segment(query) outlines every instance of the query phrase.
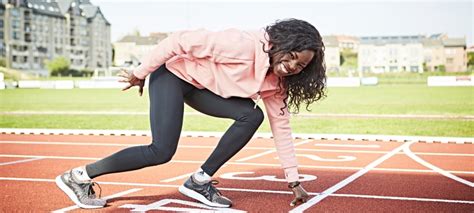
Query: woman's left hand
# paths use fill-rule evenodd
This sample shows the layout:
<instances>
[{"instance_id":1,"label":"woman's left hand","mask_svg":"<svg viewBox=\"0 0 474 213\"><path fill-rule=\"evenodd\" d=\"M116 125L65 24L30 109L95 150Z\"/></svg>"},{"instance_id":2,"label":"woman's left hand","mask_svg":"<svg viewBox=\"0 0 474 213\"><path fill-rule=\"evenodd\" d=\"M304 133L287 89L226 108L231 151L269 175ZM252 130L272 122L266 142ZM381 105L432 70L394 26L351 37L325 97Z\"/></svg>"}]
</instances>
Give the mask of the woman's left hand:
<instances>
[{"instance_id":1,"label":"woman's left hand","mask_svg":"<svg viewBox=\"0 0 474 213\"><path fill-rule=\"evenodd\" d=\"M128 72L125 70L121 70L121 72L117 75L123 78L122 79L118 81L121 82L128 83L130 84L121 90L123 91L127 90L130 88L134 86L138 86L139 88L139 94L141 97L143 93L143 89L145 81L144 79L140 79L136 77L133 73L134 72Z\"/></svg>"},{"instance_id":2,"label":"woman's left hand","mask_svg":"<svg viewBox=\"0 0 474 213\"><path fill-rule=\"evenodd\" d=\"M292 200L294 201L291 201L290 206L295 206L299 204L297 203L305 203L308 199L309 196L305 189L303 188L301 184L298 184L298 185L290 189L293 191L293 195L296 197Z\"/></svg>"}]
</instances>

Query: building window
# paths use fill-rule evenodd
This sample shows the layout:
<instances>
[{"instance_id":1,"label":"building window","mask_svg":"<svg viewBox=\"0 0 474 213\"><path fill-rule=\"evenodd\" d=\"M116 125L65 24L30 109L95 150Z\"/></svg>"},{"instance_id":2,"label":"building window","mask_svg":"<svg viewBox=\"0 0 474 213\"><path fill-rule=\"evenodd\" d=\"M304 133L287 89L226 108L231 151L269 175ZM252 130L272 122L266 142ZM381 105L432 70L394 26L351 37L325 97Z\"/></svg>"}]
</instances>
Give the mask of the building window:
<instances>
[{"instance_id":1,"label":"building window","mask_svg":"<svg viewBox=\"0 0 474 213\"><path fill-rule=\"evenodd\" d=\"M11 15L14 17L18 17L19 16L19 12L18 9L14 9L16 8L12 9L11 10Z\"/></svg>"},{"instance_id":2,"label":"building window","mask_svg":"<svg viewBox=\"0 0 474 213\"><path fill-rule=\"evenodd\" d=\"M14 40L19 40L20 38L19 33L15 31L13 33L12 31L12 36Z\"/></svg>"},{"instance_id":3,"label":"building window","mask_svg":"<svg viewBox=\"0 0 474 213\"><path fill-rule=\"evenodd\" d=\"M419 67L417 66L410 66L410 71L413 72L418 72L419 71Z\"/></svg>"},{"instance_id":4,"label":"building window","mask_svg":"<svg viewBox=\"0 0 474 213\"><path fill-rule=\"evenodd\" d=\"M447 63L452 64L454 60L453 58L447 58L446 61Z\"/></svg>"},{"instance_id":5,"label":"building window","mask_svg":"<svg viewBox=\"0 0 474 213\"><path fill-rule=\"evenodd\" d=\"M20 27L20 21L18 20L13 20L12 23L12 28L15 29L19 29Z\"/></svg>"}]
</instances>

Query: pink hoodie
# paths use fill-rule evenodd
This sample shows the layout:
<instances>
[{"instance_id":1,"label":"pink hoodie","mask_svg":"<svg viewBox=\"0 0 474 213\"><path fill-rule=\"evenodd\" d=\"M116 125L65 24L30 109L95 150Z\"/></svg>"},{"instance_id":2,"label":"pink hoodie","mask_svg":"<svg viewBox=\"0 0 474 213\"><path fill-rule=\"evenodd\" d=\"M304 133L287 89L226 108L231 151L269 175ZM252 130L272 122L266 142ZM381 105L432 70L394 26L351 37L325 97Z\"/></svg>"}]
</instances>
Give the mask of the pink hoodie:
<instances>
[{"instance_id":1,"label":"pink hoodie","mask_svg":"<svg viewBox=\"0 0 474 213\"><path fill-rule=\"evenodd\" d=\"M284 116L280 109L284 107L282 95L277 95L279 78L272 73L267 75L269 65L269 55L263 51L264 46L267 51L269 47L265 31L249 32L232 29L223 31L213 32L205 30L185 31L174 33L160 43L142 60L142 64L134 70L134 75L142 79L165 63L167 68L178 77L198 88L205 88L225 98L232 97L238 97L251 98L258 101L262 98L264 103L274 138L278 156L288 182L298 181L297 165L289 120L290 116L287 107L283 108Z\"/></svg>"}]
</instances>

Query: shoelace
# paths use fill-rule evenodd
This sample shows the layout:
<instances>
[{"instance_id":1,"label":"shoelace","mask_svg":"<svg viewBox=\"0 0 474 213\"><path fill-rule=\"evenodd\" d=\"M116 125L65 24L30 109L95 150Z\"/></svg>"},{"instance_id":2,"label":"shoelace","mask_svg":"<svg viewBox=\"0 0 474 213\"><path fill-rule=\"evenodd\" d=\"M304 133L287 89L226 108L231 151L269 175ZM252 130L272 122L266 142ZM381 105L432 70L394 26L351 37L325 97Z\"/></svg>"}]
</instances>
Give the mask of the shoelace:
<instances>
[{"instance_id":1,"label":"shoelace","mask_svg":"<svg viewBox=\"0 0 474 213\"><path fill-rule=\"evenodd\" d=\"M86 192L87 190L88 197L94 196L96 194L93 188L93 186L97 185L99 189L99 200L101 197L101 190L102 192L100 185L97 183L92 181L89 183L84 183L86 184L85 186Z\"/></svg>"},{"instance_id":2,"label":"shoelace","mask_svg":"<svg viewBox=\"0 0 474 213\"><path fill-rule=\"evenodd\" d=\"M208 184L207 182L207 187L209 191L213 191L220 196L221 196L221 194L219 190L215 187L214 186L214 185L218 185L219 183L219 181L215 180L211 180Z\"/></svg>"}]
</instances>

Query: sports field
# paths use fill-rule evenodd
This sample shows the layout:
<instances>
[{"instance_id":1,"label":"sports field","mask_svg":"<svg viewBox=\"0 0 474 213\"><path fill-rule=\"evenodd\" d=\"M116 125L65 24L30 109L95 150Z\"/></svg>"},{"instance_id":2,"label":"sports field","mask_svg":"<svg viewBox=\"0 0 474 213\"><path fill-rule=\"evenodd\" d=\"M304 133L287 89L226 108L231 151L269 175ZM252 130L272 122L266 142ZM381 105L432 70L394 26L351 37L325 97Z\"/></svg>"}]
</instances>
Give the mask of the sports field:
<instances>
[{"instance_id":1,"label":"sports field","mask_svg":"<svg viewBox=\"0 0 474 213\"><path fill-rule=\"evenodd\" d=\"M433 136L470 137L474 136L474 87L428 87L423 84L385 84L376 86L366 86L354 88L329 88L327 92L327 98L311 106L311 111L301 110L300 114L292 118L292 126L295 133L373 134ZM149 130L148 113L148 98L145 91L144 97L139 97L136 90L123 92L118 89L87 89L59 90L37 89L0 90L0 128L43 128L66 129L110 129ZM184 131L224 131L232 121L207 117L187 107L185 116ZM270 132L268 124L264 122L258 132Z\"/></svg>"}]
</instances>

